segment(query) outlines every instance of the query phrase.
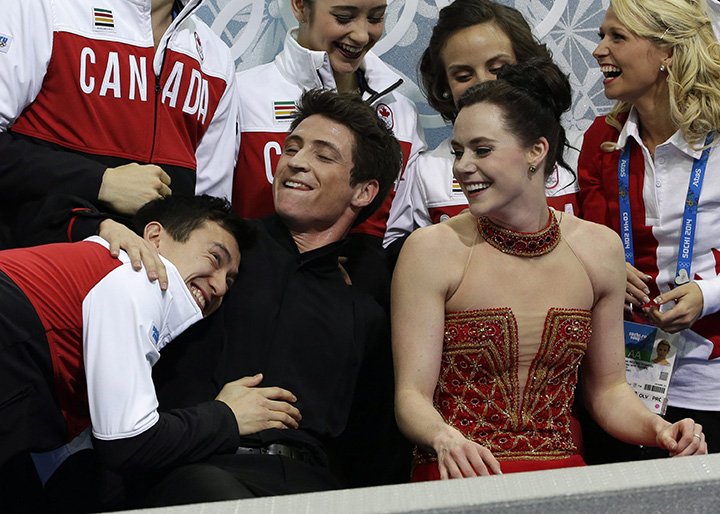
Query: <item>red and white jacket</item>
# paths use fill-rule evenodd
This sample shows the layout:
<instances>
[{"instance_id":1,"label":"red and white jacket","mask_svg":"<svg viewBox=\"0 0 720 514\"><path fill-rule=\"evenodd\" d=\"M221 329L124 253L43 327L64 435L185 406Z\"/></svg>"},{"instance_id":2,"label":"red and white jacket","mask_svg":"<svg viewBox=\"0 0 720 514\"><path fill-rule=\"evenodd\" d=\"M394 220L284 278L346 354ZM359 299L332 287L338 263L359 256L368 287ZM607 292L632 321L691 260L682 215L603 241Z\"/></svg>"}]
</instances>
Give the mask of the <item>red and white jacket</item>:
<instances>
[{"instance_id":1,"label":"red and white jacket","mask_svg":"<svg viewBox=\"0 0 720 514\"><path fill-rule=\"evenodd\" d=\"M454 179L452 150L449 138L439 144L434 150L422 153L418 159L416 169L416 179L413 184L412 200L413 206L413 218L415 229L444 221L458 214L469 206L459 183ZM578 214L578 196L579 187L576 178L566 169L556 166L554 173L548 179L546 185L547 204L557 210ZM568 150L565 157L569 165L573 166L577 161L577 151Z\"/></svg>"},{"instance_id":2,"label":"red and white jacket","mask_svg":"<svg viewBox=\"0 0 720 514\"><path fill-rule=\"evenodd\" d=\"M105 168L131 162L159 164L172 177L172 191L188 194L205 193L230 198L232 174L237 153L236 142L237 102L234 92L234 64L228 47L194 14L201 0L189 0L167 30L155 52L150 10L151 0L12 0L4 2L0 25L0 136L4 136L2 150L5 163L0 165L6 194L35 197L57 192L75 194L95 202ZM43 146L31 153L6 139L8 131ZM31 181L36 189L26 191L23 181Z\"/></svg>"},{"instance_id":3,"label":"red and white jacket","mask_svg":"<svg viewBox=\"0 0 720 514\"><path fill-rule=\"evenodd\" d=\"M629 188L635 267L653 278L648 284L651 299L672 289L680 246L685 203L694 160L702 153L693 149L678 132L656 147L654 160L640 138L637 115L634 109L618 118L624 124L621 132L606 123L605 117L598 117L585 134L578 167L581 217L607 226L622 234L619 200L618 165L620 150L605 152L600 147L603 142L616 142L621 149L631 142L629 170ZM703 309L700 317L691 327L680 332L682 336L675 367L668 392L669 406L720 412L720 396L717 391L720 380L720 228L720 181L720 153L716 145L710 153L698 206L691 270L692 278L703 294ZM648 322L636 316L635 322Z\"/></svg>"},{"instance_id":4,"label":"red and white jacket","mask_svg":"<svg viewBox=\"0 0 720 514\"><path fill-rule=\"evenodd\" d=\"M233 187L233 203L237 212L245 217L259 217L273 213L272 183L275 170L295 109L294 104L305 91L316 88L336 89L331 65L326 52L308 50L297 43L294 31L288 31L282 52L272 62L237 73L237 92L240 102L240 147ZM353 230L385 238L385 244L413 230L409 184L414 180L415 162L420 151L425 148L424 136L414 104L396 91L400 77L372 53L367 53L361 66L369 89L383 94L372 103L381 118L385 120L402 146L404 157L402 174L385 202L373 216ZM370 98L371 93L365 92L364 99Z\"/></svg>"}]
</instances>

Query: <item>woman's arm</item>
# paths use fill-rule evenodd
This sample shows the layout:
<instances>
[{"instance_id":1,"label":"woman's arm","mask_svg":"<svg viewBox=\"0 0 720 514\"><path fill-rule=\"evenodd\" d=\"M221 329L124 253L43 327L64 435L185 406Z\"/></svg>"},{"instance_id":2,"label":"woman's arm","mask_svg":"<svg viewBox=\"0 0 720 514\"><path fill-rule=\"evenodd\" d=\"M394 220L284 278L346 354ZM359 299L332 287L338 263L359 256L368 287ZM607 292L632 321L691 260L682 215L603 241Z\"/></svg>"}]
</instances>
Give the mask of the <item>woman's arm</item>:
<instances>
[{"instance_id":1,"label":"woman's arm","mask_svg":"<svg viewBox=\"0 0 720 514\"><path fill-rule=\"evenodd\" d=\"M586 224L582 228L583 234L580 248L593 248L582 252L583 260L591 277L596 298L592 316L593 332L583 364L583 387L586 405L593 418L611 435L627 443L661 447L670 451L671 456L708 453L701 427L688 418L673 425L649 411L626 382L624 360L624 334L622 313L626 281L626 272L621 242L615 233L604 227Z\"/></svg>"},{"instance_id":2,"label":"woman's arm","mask_svg":"<svg viewBox=\"0 0 720 514\"><path fill-rule=\"evenodd\" d=\"M452 278L452 243L458 244L453 231L447 227L438 225L418 230L409 237L401 252L392 282L392 328L396 386L396 417L401 431L416 444L434 450L437 454L441 478L483 475L489 474L488 467L495 473L500 473L500 467L488 449L466 439L459 431L447 425L433 405L433 395L440 373L444 328L445 304Z\"/></svg>"}]
</instances>

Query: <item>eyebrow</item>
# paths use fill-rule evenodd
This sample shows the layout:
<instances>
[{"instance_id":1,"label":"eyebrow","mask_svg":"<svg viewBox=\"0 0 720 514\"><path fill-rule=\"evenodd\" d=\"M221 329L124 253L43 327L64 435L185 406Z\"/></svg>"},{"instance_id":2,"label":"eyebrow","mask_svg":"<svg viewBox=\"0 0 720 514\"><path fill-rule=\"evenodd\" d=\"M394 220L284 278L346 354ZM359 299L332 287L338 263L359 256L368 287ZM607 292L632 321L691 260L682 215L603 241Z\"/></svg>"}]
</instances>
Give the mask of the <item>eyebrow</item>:
<instances>
[{"instance_id":1,"label":"eyebrow","mask_svg":"<svg viewBox=\"0 0 720 514\"><path fill-rule=\"evenodd\" d=\"M213 241L213 247L219 248L222 253L225 254L225 258L229 261L232 261L232 257L230 254L230 252L224 244L219 241Z\"/></svg>"},{"instance_id":2,"label":"eyebrow","mask_svg":"<svg viewBox=\"0 0 720 514\"><path fill-rule=\"evenodd\" d=\"M468 142L468 146L482 143L487 144L496 142L496 140L484 136L480 136L473 139ZM461 143L454 139L451 140L451 145L463 146Z\"/></svg>"},{"instance_id":3,"label":"eyebrow","mask_svg":"<svg viewBox=\"0 0 720 514\"><path fill-rule=\"evenodd\" d=\"M338 146L331 142L326 140L318 139L314 139L309 143L316 145L322 146L327 148L336 153L338 158L343 158L342 152ZM291 134L286 137L285 141L286 145L288 141L292 142L296 142L300 144L305 144L305 140L301 137L297 135Z\"/></svg>"},{"instance_id":4,"label":"eyebrow","mask_svg":"<svg viewBox=\"0 0 720 514\"><path fill-rule=\"evenodd\" d=\"M221 253L223 253L228 262L232 262L232 257L230 254L230 252L224 244L219 241L213 241L212 248L219 248ZM234 281L237 279L238 273L235 271L231 271L226 275Z\"/></svg>"},{"instance_id":5,"label":"eyebrow","mask_svg":"<svg viewBox=\"0 0 720 514\"><path fill-rule=\"evenodd\" d=\"M361 10L358 6L352 5L337 5L330 7L333 9L341 9L350 11L357 12ZM387 9L387 4L382 4L384 5L380 5L370 8L369 11L371 12L379 10L383 10Z\"/></svg>"},{"instance_id":6,"label":"eyebrow","mask_svg":"<svg viewBox=\"0 0 720 514\"><path fill-rule=\"evenodd\" d=\"M491 63L498 60L503 59L508 59L513 60L513 57L509 54L502 52L489 58L486 62ZM447 65L449 69L456 68L472 68L472 66L468 64L462 63L458 64L452 63Z\"/></svg>"}]
</instances>

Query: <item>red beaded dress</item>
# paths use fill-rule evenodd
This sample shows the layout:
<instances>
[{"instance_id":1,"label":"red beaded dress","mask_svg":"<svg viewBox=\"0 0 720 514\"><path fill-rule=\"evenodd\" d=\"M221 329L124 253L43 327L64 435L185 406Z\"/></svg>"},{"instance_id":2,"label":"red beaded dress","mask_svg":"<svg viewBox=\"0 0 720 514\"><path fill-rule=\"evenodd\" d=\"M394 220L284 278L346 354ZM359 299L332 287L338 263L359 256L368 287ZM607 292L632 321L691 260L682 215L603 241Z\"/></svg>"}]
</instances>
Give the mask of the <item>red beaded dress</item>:
<instances>
[{"instance_id":1,"label":"red beaded dress","mask_svg":"<svg viewBox=\"0 0 720 514\"><path fill-rule=\"evenodd\" d=\"M555 213L546 228L537 233L525 234L508 231L483 218L478 221L479 237L469 257L461 284L446 305L454 311L445 315L445 334L439 379L434 396L434 404L447 423L458 429L468 438L490 449L500 463L503 473L585 465L571 435L571 413L578 370L591 334L591 310L594 300L592 285L584 266L561 234L561 213ZM434 453L418 448L415 452L412 481L438 479L440 475Z\"/></svg>"}]
</instances>

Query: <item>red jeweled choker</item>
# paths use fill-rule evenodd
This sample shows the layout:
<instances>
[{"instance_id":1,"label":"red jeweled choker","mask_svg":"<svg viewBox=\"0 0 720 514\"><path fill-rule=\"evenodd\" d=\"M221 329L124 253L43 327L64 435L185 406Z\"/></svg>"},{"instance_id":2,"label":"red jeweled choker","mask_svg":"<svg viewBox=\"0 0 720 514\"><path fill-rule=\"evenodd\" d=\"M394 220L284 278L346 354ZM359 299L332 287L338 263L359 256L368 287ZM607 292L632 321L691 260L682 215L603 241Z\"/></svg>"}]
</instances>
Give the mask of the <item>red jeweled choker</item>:
<instances>
[{"instance_id":1,"label":"red jeweled choker","mask_svg":"<svg viewBox=\"0 0 720 514\"><path fill-rule=\"evenodd\" d=\"M502 252L512 255L524 257L537 257L551 252L559 243L561 236L558 222L554 214L550 210L550 221L546 227L537 232L531 233L516 232L499 226L486 217L478 217L477 224L479 233L489 244Z\"/></svg>"}]
</instances>

